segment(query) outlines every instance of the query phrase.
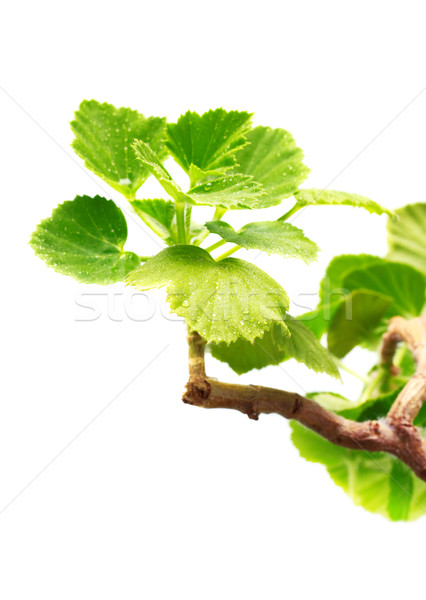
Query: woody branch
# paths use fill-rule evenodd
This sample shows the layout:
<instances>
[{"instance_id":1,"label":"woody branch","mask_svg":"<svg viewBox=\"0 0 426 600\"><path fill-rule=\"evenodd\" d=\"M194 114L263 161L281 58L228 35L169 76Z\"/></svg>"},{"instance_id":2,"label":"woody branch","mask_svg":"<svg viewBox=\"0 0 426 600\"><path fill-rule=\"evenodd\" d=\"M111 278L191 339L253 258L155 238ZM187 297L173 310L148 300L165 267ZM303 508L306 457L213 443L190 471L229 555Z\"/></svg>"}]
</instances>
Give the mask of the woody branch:
<instances>
[{"instance_id":1,"label":"woody branch","mask_svg":"<svg viewBox=\"0 0 426 600\"><path fill-rule=\"evenodd\" d=\"M413 422L426 398L426 316L408 321L399 316L391 320L387 333L384 335L381 353L382 363L385 368L392 369L392 360L398 343L404 341L411 351L416 362L417 370L398 396L384 421L371 420L359 422L344 418L322 407L314 401L296 393L255 385L240 385L221 382L206 376L204 354L205 341L195 331L188 334L189 357L189 378L183 398L184 403L205 408L225 408L239 411L256 420L260 414L278 414L288 419L294 419L336 445L352 449L387 452L399 458L411 468L418 477L426 481L426 445Z\"/></svg>"}]
</instances>

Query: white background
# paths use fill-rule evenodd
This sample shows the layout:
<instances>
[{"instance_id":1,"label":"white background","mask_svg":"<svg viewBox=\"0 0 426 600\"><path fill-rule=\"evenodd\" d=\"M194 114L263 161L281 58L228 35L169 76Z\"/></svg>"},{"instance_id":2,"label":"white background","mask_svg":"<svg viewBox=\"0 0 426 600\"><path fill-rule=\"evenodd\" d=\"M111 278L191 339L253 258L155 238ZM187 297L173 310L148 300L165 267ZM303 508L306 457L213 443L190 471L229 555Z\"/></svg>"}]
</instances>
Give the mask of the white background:
<instances>
[{"instance_id":1,"label":"white background","mask_svg":"<svg viewBox=\"0 0 426 600\"><path fill-rule=\"evenodd\" d=\"M354 506L320 466L303 462L289 441L289 424L276 415L253 422L239 414L184 406L179 399L186 379L186 352L183 324L162 316L161 295L153 294L143 313L155 309L154 317L144 322L132 320L138 310L129 308L132 291L117 283L107 296L82 297L82 293L105 293L106 289L82 285L45 267L26 244L33 228L59 203L81 193L109 195L125 206L119 195L82 168L69 146L72 138L68 123L82 99L93 98L175 120L187 108L202 111L219 106L256 112L255 123L289 129L303 149L312 172L306 185L357 192L393 208L413 201L425 201L426 121L424 3L383 1L215 2L39 2L5 2L0 35L2 64L0 77L2 234L2 396L0 406L0 595L4 600L30 599L210 600L308 598L406 597L423 591L425 519L409 524L394 524ZM319 262L312 266L252 254L250 258L277 278L296 302L292 313L302 312L301 303L313 308L318 284L329 258L343 252L386 252L385 219L351 208L311 208L294 220L324 249ZM300 391L331 389L355 397L360 385L348 375L342 385L290 363L243 376L243 380ZM131 220L129 246L144 255L157 251L157 245ZM209 374L233 381L238 378L225 366L209 360ZM363 371L371 362L371 356L350 355L349 364ZM76 321L90 312L77 304L97 303L97 321Z\"/></svg>"}]
</instances>

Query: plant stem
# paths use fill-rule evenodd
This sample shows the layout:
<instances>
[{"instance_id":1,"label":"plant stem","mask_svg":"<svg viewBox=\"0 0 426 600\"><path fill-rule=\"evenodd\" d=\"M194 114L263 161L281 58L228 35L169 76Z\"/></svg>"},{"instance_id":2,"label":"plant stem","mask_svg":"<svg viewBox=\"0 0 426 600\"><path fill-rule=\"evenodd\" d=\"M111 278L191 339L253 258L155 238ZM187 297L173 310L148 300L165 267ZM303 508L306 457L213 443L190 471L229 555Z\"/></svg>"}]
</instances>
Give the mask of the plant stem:
<instances>
[{"instance_id":1,"label":"plant stem","mask_svg":"<svg viewBox=\"0 0 426 600\"><path fill-rule=\"evenodd\" d=\"M242 248L242 246L238 245L235 246L221 255L214 260L219 261L220 261L226 258Z\"/></svg>"},{"instance_id":2,"label":"plant stem","mask_svg":"<svg viewBox=\"0 0 426 600\"><path fill-rule=\"evenodd\" d=\"M212 220L214 221L219 220L222 218L227 211L227 209L220 206L216 207L214 215Z\"/></svg>"},{"instance_id":3,"label":"plant stem","mask_svg":"<svg viewBox=\"0 0 426 600\"><path fill-rule=\"evenodd\" d=\"M149 256L138 256L138 258L139 258L141 262L145 262L151 258L153 257Z\"/></svg>"},{"instance_id":4,"label":"plant stem","mask_svg":"<svg viewBox=\"0 0 426 600\"><path fill-rule=\"evenodd\" d=\"M196 238L194 238L193 244L197 246L198 246L210 235L210 231L206 228L204 228L198 235ZM227 209L226 209L222 207L216 207L212 220L213 221L217 221L221 219L223 215L227 212Z\"/></svg>"},{"instance_id":5,"label":"plant stem","mask_svg":"<svg viewBox=\"0 0 426 600\"><path fill-rule=\"evenodd\" d=\"M180 202L176 202L176 216L177 232L178 244L187 244L186 235L185 211L185 203Z\"/></svg>"},{"instance_id":6,"label":"plant stem","mask_svg":"<svg viewBox=\"0 0 426 600\"><path fill-rule=\"evenodd\" d=\"M355 377L363 382L365 383L363 384L368 384L369 380L365 377L356 372L348 367L341 361L335 357L335 361L339 368L340 368Z\"/></svg>"},{"instance_id":7,"label":"plant stem","mask_svg":"<svg viewBox=\"0 0 426 600\"><path fill-rule=\"evenodd\" d=\"M284 221L288 220L288 218L297 212L303 207L296 203L289 211L277 219L277 221Z\"/></svg>"},{"instance_id":8,"label":"plant stem","mask_svg":"<svg viewBox=\"0 0 426 600\"><path fill-rule=\"evenodd\" d=\"M214 244L206 248L206 251L211 252L220 247L226 243L226 240L222 240L224 239L220 240Z\"/></svg>"}]
</instances>

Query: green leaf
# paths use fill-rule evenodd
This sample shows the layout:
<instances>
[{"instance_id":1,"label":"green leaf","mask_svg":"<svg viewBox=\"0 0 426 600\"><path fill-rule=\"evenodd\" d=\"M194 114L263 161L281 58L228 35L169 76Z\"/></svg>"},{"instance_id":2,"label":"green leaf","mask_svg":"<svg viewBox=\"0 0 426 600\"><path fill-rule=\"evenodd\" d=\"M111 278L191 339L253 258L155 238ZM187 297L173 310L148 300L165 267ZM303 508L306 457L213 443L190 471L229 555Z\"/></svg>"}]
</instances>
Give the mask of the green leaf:
<instances>
[{"instance_id":1,"label":"green leaf","mask_svg":"<svg viewBox=\"0 0 426 600\"><path fill-rule=\"evenodd\" d=\"M385 262L382 258L376 256L364 254L358 255L341 255L334 258L329 264L327 268L326 273L320 284L320 290L319 295L321 304L329 304L337 300L341 300L349 292L344 286L344 281L346 276L353 271L363 269L368 269L370 266Z\"/></svg>"},{"instance_id":2,"label":"green leaf","mask_svg":"<svg viewBox=\"0 0 426 600\"><path fill-rule=\"evenodd\" d=\"M327 331L339 306L346 301L346 297L350 292L358 290L366 290L379 293L392 298L393 302L384 316L385 320L397 314L409 317L420 314L424 305L426 284L422 276L411 267L370 255L341 255L332 260L320 285L320 302L316 309L299 317L312 332L320 339L323 333Z\"/></svg>"},{"instance_id":3,"label":"green leaf","mask_svg":"<svg viewBox=\"0 0 426 600\"><path fill-rule=\"evenodd\" d=\"M375 397L365 399L361 396L360 402L352 403L352 407L337 409L337 412L342 416L346 418L361 422L368 420L377 420L385 417L389 411L396 398L400 392L403 386L399 386L398 388L390 392L380 394Z\"/></svg>"},{"instance_id":4,"label":"green leaf","mask_svg":"<svg viewBox=\"0 0 426 600\"><path fill-rule=\"evenodd\" d=\"M179 202L184 202L193 203L191 199L187 195L183 193L181 189L174 181L171 176L162 164L159 158L148 145L141 140L135 140L132 146L138 160L148 172L154 176L170 196L175 200Z\"/></svg>"},{"instance_id":5,"label":"green leaf","mask_svg":"<svg viewBox=\"0 0 426 600\"><path fill-rule=\"evenodd\" d=\"M410 507L412 500L414 484L414 478L410 469L403 463L399 461L393 461L393 463L389 478L390 488L387 511L390 519L394 521L408 520L410 513Z\"/></svg>"},{"instance_id":6,"label":"green leaf","mask_svg":"<svg viewBox=\"0 0 426 600\"><path fill-rule=\"evenodd\" d=\"M311 311L298 316L297 319L304 323L305 326L314 334L317 339L321 339L323 335L327 330L337 310L344 299L327 304L319 304L317 308Z\"/></svg>"},{"instance_id":7,"label":"green leaf","mask_svg":"<svg viewBox=\"0 0 426 600\"><path fill-rule=\"evenodd\" d=\"M293 421L291 425L292 431L292 440L302 457L311 462L322 463L335 483L342 488L351 497L355 504L362 506L370 512L377 513L394 520L414 520L426 514L426 483L420 480L397 459L385 453L370 453L359 450L349 450L333 444L312 431Z\"/></svg>"},{"instance_id":8,"label":"green leaf","mask_svg":"<svg viewBox=\"0 0 426 600\"><path fill-rule=\"evenodd\" d=\"M228 209L233 208L253 208L257 203L259 197L264 193L261 185L248 176L236 175L225 176L207 181L191 189L186 195L175 182L148 145L138 140L133 145L137 157L148 171L154 175L169 195L177 201L192 204L212 206L221 206Z\"/></svg>"},{"instance_id":9,"label":"green leaf","mask_svg":"<svg viewBox=\"0 0 426 600\"><path fill-rule=\"evenodd\" d=\"M194 246L178 245L163 250L127 276L126 282L140 290L166 287L169 301L172 311L186 319L190 327L195 330L208 342L222 342L230 343L241 337L251 341L260 336L275 323L280 323L282 328L286 329L284 317L289 305L288 296L281 286L268 275L250 263L234 258L229 258L216 262L206 250Z\"/></svg>"},{"instance_id":10,"label":"green leaf","mask_svg":"<svg viewBox=\"0 0 426 600\"><path fill-rule=\"evenodd\" d=\"M251 177L237 174L218 178L207 181L191 189L188 193L193 203L198 205L219 206L227 209L248 208L256 208L259 200L262 196L264 191L261 185L253 180Z\"/></svg>"},{"instance_id":11,"label":"green leaf","mask_svg":"<svg viewBox=\"0 0 426 600\"><path fill-rule=\"evenodd\" d=\"M399 370L398 377L402 377L408 380L413 375L416 370L416 364L412 352L404 345L397 349L395 359L397 359L398 369Z\"/></svg>"},{"instance_id":12,"label":"green leaf","mask_svg":"<svg viewBox=\"0 0 426 600\"><path fill-rule=\"evenodd\" d=\"M334 360L330 354L318 341L312 333L302 322L288 315L285 319L286 324L290 332L290 337L281 338L284 352L284 360L294 358L297 362L305 364L308 367L318 373L326 373L340 380L340 375L338 369Z\"/></svg>"},{"instance_id":13,"label":"green leaf","mask_svg":"<svg viewBox=\"0 0 426 600\"><path fill-rule=\"evenodd\" d=\"M403 386L389 393L377 395L377 397L364 399L361 397L360 402L353 402L342 396L331 392L321 392L309 393L308 397L316 402L328 410L332 411L346 418L359 422L369 420L376 420L380 418L385 417L393 403Z\"/></svg>"},{"instance_id":14,"label":"green leaf","mask_svg":"<svg viewBox=\"0 0 426 600\"><path fill-rule=\"evenodd\" d=\"M137 215L160 237L168 243L173 243L172 223L176 212L175 205L173 202L162 199L146 199L144 200L134 200L130 202Z\"/></svg>"},{"instance_id":15,"label":"green leaf","mask_svg":"<svg viewBox=\"0 0 426 600\"><path fill-rule=\"evenodd\" d=\"M320 292L319 290L320 301L316 309L298 317L314 334L319 340L326 331L327 331L337 309L344 300L349 291L344 285L344 280L345 276L354 270L369 266L378 263L383 262L383 259L375 256L362 254L360 255L343 255L335 257L330 263L328 267L325 275L320 284Z\"/></svg>"},{"instance_id":16,"label":"green leaf","mask_svg":"<svg viewBox=\"0 0 426 600\"><path fill-rule=\"evenodd\" d=\"M421 273L408 265L383 261L379 264L369 265L367 269L363 268L349 273L344 279L343 286L352 292L361 289L379 293L392 298L393 302L385 316L390 317L396 315L411 318L420 315L425 302L426 282Z\"/></svg>"},{"instance_id":17,"label":"green leaf","mask_svg":"<svg viewBox=\"0 0 426 600\"><path fill-rule=\"evenodd\" d=\"M418 426L419 427L426 428L426 403L423 403L421 408L417 416L414 421L414 425Z\"/></svg>"},{"instance_id":18,"label":"green leaf","mask_svg":"<svg viewBox=\"0 0 426 600\"><path fill-rule=\"evenodd\" d=\"M375 460L371 459L369 454L359 450L350 450L334 445L296 422L291 422L292 440L302 457L311 462L318 462L324 464L334 482L341 487L351 497L355 504L360 504L366 509L386 516L389 487L386 483L386 473L390 472L392 461L391 456L384 454L375 454Z\"/></svg>"},{"instance_id":19,"label":"green leaf","mask_svg":"<svg viewBox=\"0 0 426 600\"><path fill-rule=\"evenodd\" d=\"M310 205L347 205L362 208L371 213L393 215L392 211L385 208L373 201L363 196L324 189L304 189L298 191L294 194L298 205L302 207Z\"/></svg>"},{"instance_id":20,"label":"green leaf","mask_svg":"<svg viewBox=\"0 0 426 600\"><path fill-rule=\"evenodd\" d=\"M228 345L224 343L209 345L213 357L227 363L237 374L242 374L254 369L260 369L269 365L277 365L286 360L293 358L317 372L323 372L340 379L339 372L331 355L318 341L312 333L299 321L286 314L285 321L289 331L284 331L280 325L274 325L260 338L256 338L253 343L244 339L240 339Z\"/></svg>"},{"instance_id":21,"label":"green leaf","mask_svg":"<svg viewBox=\"0 0 426 600\"><path fill-rule=\"evenodd\" d=\"M388 235L389 251L388 258L393 261L403 262L410 265L420 271L426 277L426 239L425 235L426 227L426 203L419 203L406 206L395 211L397 219L389 220L388 225Z\"/></svg>"},{"instance_id":22,"label":"green leaf","mask_svg":"<svg viewBox=\"0 0 426 600\"><path fill-rule=\"evenodd\" d=\"M58 272L70 276L83 283L97 283L103 285L123 281L126 275L140 264L140 259L136 254L122 250L127 238L127 224L122 212L113 201L100 197L77 196L73 201L66 201L54 210L51 217L42 221L32 235L30 243L37 255Z\"/></svg>"},{"instance_id":23,"label":"green leaf","mask_svg":"<svg viewBox=\"0 0 426 600\"><path fill-rule=\"evenodd\" d=\"M257 127L248 132L247 137L248 144L238 151L236 158L238 165L234 168L235 172L253 176L255 180L262 184L266 193L258 203L257 208L265 208L275 205L280 204L282 200L293 195L300 185L307 177L309 170L302 162L304 153L297 147L291 134L281 129L272 129L268 127Z\"/></svg>"},{"instance_id":24,"label":"green leaf","mask_svg":"<svg viewBox=\"0 0 426 600\"><path fill-rule=\"evenodd\" d=\"M316 244L304 236L303 231L286 222L278 221L271 221L250 223L244 226L237 232L227 223L222 221L212 221L205 224L210 232L220 235L225 240L242 246L247 249L258 249L270 254L278 254L287 258L296 258L304 260L308 264L317 258L318 248Z\"/></svg>"},{"instance_id":25,"label":"green leaf","mask_svg":"<svg viewBox=\"0 0 426 600\"><path fill-rule=\"evenodd\" d=\"M345 301L340 304L336 311L329 327L327 340L329 350L340 359L356 346L365 341L371 340L374 330L391 304L392 299L384 295L366 291L362 291L357 290L346 296Z\"/></svg>"},{"instance_id":26,"label":"green leaf","mask_svg":"<svg viewBox=\"0 0 426 600\"><path fill-rule=\"evenodd\" d=\"M285 360L284 342L283 339L289 337L289 331L282 328L283 327L273 325L262 337L258 337L252 342L246 340L241 338L230 344L222 343L214 343L209 345L209 349L213 357L220 361L225 362L239 375L250 371L253 369L260 369L270 365L277 365Z\"/></svg>"},{"instance_id":27,"label":"green leaf","mask_svg":"<svg viewBox=\"0 0 426 600\"><path fill-rule=\"evenodd\" d=\"M252 115L246 112L232 111L228 112L221 108L214 110L210 110L202 115L189 111L180 117L176 124L167 124L167 139L166 144L172 156L189 175L191 167L195 167L196 179L200 178L201 173L224 171L236 164L235 152L246 143L245 135L251 127L251 119Z\"/></svg>"},{"instance_id":28,"label":"green leaf","mask_svg":"<svg viewBox=\"0 0 426 600\"><path fill-rule=\"evenodd\" d=\"M165 133L166 119L155 117L145 118L142 114L128 108L116 108L112 105L91 100L82 102L71 125L75 138L72 145L77 154L85 161L85 165L103 179L115 189L122 193L128 198L133 198L136 192L148 177L150 173L137 161L131 146L135 138L143 140L156 152L160 160L164 160L168 153L163 142Z\"/></svg>"},{"instance_id":29,"label":"green leaf","mask_svg":"<svg viewBox=\"0 0 426 600\"><path fill-rule=\"evenodd\" d=\"M371 453L358 450L348 450L335 445L297 423L292 422L292 440L302 456L307 460L324 464L333 480L348 493L355 503L372 512L381 514L392 520L415 520L426 513L426 484L415 476L409 468L392 456L382 453ZM309 394L309 398L326 408L346 418L358 421L375 420L385 417L401 388L389 393L355 403L335 394L325 392ZM424 423L418 423L419 427Z\"/></svg>"}]
</instances>

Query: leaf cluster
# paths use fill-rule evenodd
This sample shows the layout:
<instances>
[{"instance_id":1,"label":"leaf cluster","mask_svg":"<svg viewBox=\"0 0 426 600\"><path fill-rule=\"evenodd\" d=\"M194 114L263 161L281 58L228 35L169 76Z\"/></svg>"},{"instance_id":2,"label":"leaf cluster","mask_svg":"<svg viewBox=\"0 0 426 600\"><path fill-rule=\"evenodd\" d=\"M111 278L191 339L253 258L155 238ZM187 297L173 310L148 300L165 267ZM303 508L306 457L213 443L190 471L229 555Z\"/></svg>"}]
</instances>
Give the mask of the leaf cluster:
<instances>
[{"instance_id":1,"label":"leaf cluster","mask_svg":"<svg viewBox=\"0 0 426 600\"><path fill-rule=\"evenodd\" d=\"M369 199L356 195L326 190L299 189L309 172L303 161L303 153L287 130L252 125L252 114L242 111L211 110L201 115L188 110L174 124L161 117L146 117L137 111L91 100L82 102L71 124L75 137L72 146L87 167L125 197L133 211L164 243L164 249L156 256L145 258L144 253L126 250L127 228L124 213L113 200L102 197L78 196L59 205L49 218L42 221L32 235L31 244L37 254L58 272L74 277L77 281L105 285L123 281L139 290L166 287L171 310L185 318L190 328L198 331L208 342L213 356L228 363L238 373L280 362L292 357L315 370L339 376L334 360L306 325L288 315L289 299L282 285L248 261L229 257L238 249L254 249L310 263L316 259L319 249L301 230L288 222L289 215L308 205L329 204L354 205L377 213L388 212ZM277 205L290 198L294 199L279 220L249 222L237 231L223 217L227 211L263 209ZM154 177L164 190L164 198L135 197L148 177ZM176 162L189 179L184 190L172 177L164 162ZM212 206L213 213L209 221L201 225L192 218L198 206ZM223 255L214 256L214 250L225 244L231 245ZM213 234L218 241L209 246L203 241Z\"/></svg>"},{"instance_id":2,"label":"leaf cluster","mask_svg":"<svg viewBox=\"0 0 426 600\"><path fill-rule=\"evenodd\" d=\"M156 256L146 257L144 252L126 249L127 227L125 212L111 198L78 196L59 205L48 218L40 222L31 238L31 245L48 266L83 283L110 284L123 281L139 290L165 288L170 308L205 339L213 357L228 364L238 374L277 364L292 358L319 372L338 378L340 361L358 345L376 351L391 316L413 317L425 313L426 267L426 204L413 204L397 211L396 217L372 200L359 195L337 191L300 188L310 172L303 162L303 153L287 130L252 125L252 114L242 111L211 110L201 115L188 110L174 124L161 117L145 117L137 111L91 100L82 102L71 124L75 137L72 147L88 168L123 196L128 207L159 239L164 247ZM388 214L389 252L386 258L367 255L345 255L336 257L330 264L320 286L318 307L296 319L288 313L290 300L282 284L247 260L231 257L238 250L257 250L310 264L318 255L319 247L288 220L300 209L324 205L360 207L374 214ZM415 518L426 511L426 487L401 462L389 456L348 450L337 447L294 422L293 442L307 460L323 463L332 477L358 504L396 520ZM354 402L328 392L312 394L311 398L337 413L359 421L383 416L414 369L410 355L402 349L399 355L399 373L389 376L377 365L368 376L361 398ZM255 219L236 230L232 225L232 211L266 209L285 202L281 218L261 221ZM155 178L162 188L164 197L147 198L139 191L149 178ZM210 219L200 224L193 219L199 206L212 208ZM184 190L172 176L178 166L188 180ZM426 410L418 416L418 425L426 428ZM221 255L214 254L222 246L228 248Z\"/></svg>"}]
</instances>

